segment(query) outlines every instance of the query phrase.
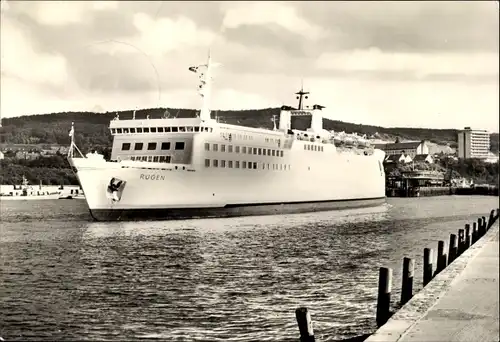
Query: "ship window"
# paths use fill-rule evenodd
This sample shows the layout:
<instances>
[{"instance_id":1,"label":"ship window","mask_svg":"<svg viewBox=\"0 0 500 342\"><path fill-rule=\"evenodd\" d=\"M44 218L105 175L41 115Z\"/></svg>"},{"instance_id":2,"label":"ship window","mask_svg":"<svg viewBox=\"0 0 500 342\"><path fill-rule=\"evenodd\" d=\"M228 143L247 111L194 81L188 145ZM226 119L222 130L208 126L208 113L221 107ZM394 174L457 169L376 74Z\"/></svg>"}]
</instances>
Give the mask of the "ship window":
<instances>
[{"instance_id":1,"label":"ship window","mask_svg":"<svg viewBox=\"0 0 500 342\"><path fill-rule=\"evenodd\" d=\"M283 157L284 155L284 153L282 149L280 152L280 156Z\"/></svg>"},{"instance_id":2,"label":"ship window","mask_svg":"<svg viewBox=\"0 0 500 342\"><path fill-rule=\"evenodd\" d=\"M120 128L118 128L117 131L118 134L121 134L122 133L122 129Z\"/></svg>"},{"instance_id":3,"label":"ship window","mask_svg":"<svg viewBox=\"0 0 500 342\"><path fill-rule=\"evenodd\" d=\"M205 150L208 151L210 150L210 144L209 143L205 143Z\"/></svg>"},{"instance_id":4,"label":"ship window","mask_svg":"<svg viewBox=\"0 0 500 342\"><path fill-rule=\"evenodd\" d=\"M151 162L152 160L152 156L148 156L147 159L148 162Z\"/></svg>"},{"instance_id":5,"label":"ship window","mask_svg":"<svg viewBox=\"0 0 500 342\"><path fill-rule=\"evenodd\" d=\"M165 156L166 159L165 160L166 163L171 163L171 156Z\"/></svg>"},{"instance_id":6,"label":"ship window","mask_svg":"<svg viewBox=\"0 0 500 342\"><path fill-rule=\"evenodd\" d=\"M185 132L186 131L186 127L179 127L179 132Z\"/></svg>"},{"instance_id":7,"label":"ship window","mask_svg":"<svg viewBox=\"0 0 500 342\"><path fill-rule=\"evenodd\" d=\"M134 150L142 150L143 148L143 143L135 143Z\"/></svg>"},{"instance_id":8,"label":"ship window","mask_svg":"<svg viewBox=\"0 0 500 342\"><path fill-rule=\"evenodd\" d=\"M228 145L228 152L231 153L233 152L233 146L232 145Z\"/></svg>"},{"instance_id":9,"label":"ship window","mask_svg":"<svg viewBox=\"0 0 500 342\"><path fill-rule=\"evenodd\" d=\"M262 169L265 169L266 165L265 167L265 163L262 163Z\"/></svg>"},{"instance_id":10,"label":"ship window","mask_svg":"<svg viewBox=\"0 0 500 342\"><path fill-rule=\"evenodd\" d=\"M235 153L240 153L240 146L235 146Z\"/></svg>"},{"instance_id":11,"label":"ship window","mask_svg":"<svg viewBox=\"0 0 500 342\"><path fill-rule=\"evenodd\" d=\"M151 133L156 133L156 127L151 127L150 131L151 129Z\"/></svg>"},{"instance_id":12,"label":"ship window","mask_svg":"<svg viewBox=\"0 0 500 342\"><path fill-rule=\"evenodd\" d=\"M218 160L214 159L213 161L213 165L214 167L218 167Z\"/></svg>"},{"instance_id":13,"label":"ship window","mask_svg":"<svg viewBox=\"0 0 500 342\"><path fill-rule=\"evenodd\" d=\"M205 159L205 167L210 167L210 159Z\"/></svg>"},{"instance_id":14,"label":"ship window","mask_svg":"<svg viewBox=\"0 0 500 342\"><path fill-rule=\"evenodd\" d=\"M304 148L305 151L307 149L307 145L305 143Z\"/></svg>"},{"instance_id":15,"label":"ship window","mask_svg":"<svg viewBox=\"0 0 500 342\"><path fill-rule=\"evenodd\" d=\"M245 169L246 167L246 161L242 161L242 168Z\"/></svg>"},{"instance_id":16,"label":"ship window","mask_svg":"<svg viewBox=\"0 0 500 342\"><path fill-rule=\"evenodd\" d=\"M144 133L149 133L149 129L150 128L147 127L143 128Z\"/></svg>"},{"instance_id":17,"label":"ship window","mask_svg":"<svg viewBox=\"0 0 500 342\"><path fill-rule=\"evenodd\" d=\"M225 160L221 160L221 167L224 168L226 167L226 161Z\"/></svg>"},{"instance_id":18,"label":"ship window","mask_svg":"<svg viewBox=\"0 0 500 342\"><path fill-rule=\"evenodd\" d=\"M240 162L239 161L235 161L235 168L240 168Z\"/></svg>"},{"instance_id":19,"label":"ship window","mask_svg":"<svg viewBox=\"0 0 500 342\"><path fill-rule=\"evenodd\" d=\"M148 150L156 150L157 145L156 142L152 142L148 143Z\"/></svg>"},{"instance_id":20,"label":"ship window","mask_svg":"<svg viewBox=\"0 0 500 342\"><path fill-rule=\"evenodd\" d=\"M270 156L271 156L271 149L267 149L267 155Z\"/></svg>"},{"instance_id":21,"label":"ship window","mask_svg":"<svg viewBox=\"0 0 500 342\"><path fill-rule=\"evenodd\" d=\"M141 161L147 161L147 157L145 156L140 156L142 157L137 157L141 159Z\"/></svg>"},{"instance_id":22,"label":"ship window","mask_svg":"<svg viewBox=\"0 0 500 342\"><path fill-rule=\"evenodd\" d=\"M193 132L193 127L189 126L188 128L187 126L187 132Z\"/></svg>"},{"instance_id":23,"label":"ship window","mask_svg":"<svg viewBox=\"0 0 500 342\"><path fill-rule=\"evenodd\" d=\"M260 148L258 148L258 155L261 155L262 153L262 149Z\"/></svg>"},{"instance_id":24,"label":"ship window","mask_svg":"<svg viewBox=\"0 0 500 342\"><path fill-rule=\"evenodd\" d=\"M223 144L221 144L221 152L225 152L225 147L227 147Z\"/></svg>"},{"instance_id":25,"label":"ship window","mask_svg":"<svg viewBox=\"0 0 500 342\"><path fill-rule=\"evenodd\" d=\"M128 134L129 133L129 129L127 128L123 128L123 133L127 133Z\"/></svg>"},{"instance_id":26,"label":"ship window","mask_svg":"<svg viewBox=\"0 0 500 342\"><path fill-rule=\"evenodd\" d=\"M244 145L242 148L242 153L245 154L246 152L246 148Z\"/></svg>"},{"instance_id":27,"label":"ship window","mask_svg":"<svg viewBox=\"0 0 500 342\"><path fill-rule=\"evenodd\" d=\"M153 162L158 162L159 158L158 156L154 156L153 158Z\"/></svg>"},{"instance_id":28,"label":"ship window","mask_svg":"<svg viewBox=\"0 0 500 342\"><path fill-rule=\"evenodd\" d=\"M272 150L272 155L274 158L275 154L275 150Z\"/></svg>"},{"instance_id":29,"label":"ship window","mask_svg":"<svg viewBox=\"0 0 500 342\"><path fill-rule=\"evenodd\" d=\"M257 148L253 148L253 154L256 155L257 155Z\"/></svg>"},{"instance_id":30,"label":"ship window","mask_svg":"<svg viewBox=\"0 0 500 342\"><path fill-rule=\"evenodd\" d=\"M257 162L253 162L253 169L257 169Z\"/></svg>"},{"instance_id":31,"label":"ship window","mask_svg":"<svg viewBox=\"0 0 500 342\"><path fill-rule=\"evenodd\" d=\"M217 144L213 144L213 151L218 151L218 145Z\"/></svg>"},{"instance_id":32,"label":"ship window","mask_svg":"<svg viewBox=\"0 0 500 342\"><path fill-rule=\"evenodd\" d=\"M178 132L178 127L171 127L171 131L174 132Z\"/></svg>"},{"instance_id":33,"label":"ship window","mask_svg":"<svg viewBox=\"0 0 500 342\"><path fill-rule=\"evenodd\" d=\"M170 142L162 142L161 149L164 150L170 150L171 144Z\"/></svg>"},{"instance_id":34,"label":"ship window","mask_svg":"<svg viewBox=\"0 0 500 342\"><path fill-rule=\"evenodd\" d=\"M135 133L135 128L130 128L130 133Z\"/></svg>"},{"instance_id":35,"label":"ship window","mask_svg":"<svg viewBox=\"0 0 500 342\"><path fill-rule=\"evenodd\" d=\"M231 160L229 161L228 162L228 168L233 168L233 161Z\"/></svg>"},{"instance_id":36,"label":"ship window","mask_svg":"<svg viewBox=\"0 0 500 342\"><path fill-rule=\"evenodd\" d=\"M114 133L116 132L114 128L112 128L111 131L112 134L116 134Z\"/></svg>"},{"instance_id":37,"label":"ship window","mask_svg":"<svg viewBox=\"0 0 500 342\"><path fill-rule=\"evenodd\" d=\"M137 133L142 133L142 128L137 128Z\"/></svg>"},{"instance_id":38,"label":"ship window","mask_svg":"<svg viewBox=\"0 0 500 342\"><path fill-rule=\"evenodd\" d=\"M199 132L200 131L200 127L196 126L195 128L194 126L194 132Z\"/></svg>"},{"instance_id":39,"label":"ship window","mask_svg":"<svg viewBox=\"0 0 500 342\"><path fill-rule=\"evenodd\" d=\"M133 161L135 161L135 156L131 156L130 159Z\"/></svg>"},{"instance_id":40,"label":"ship window","mask_svg":"<svg viewBox=\"0 0 500 342\"><path fill-rule=\"evenodd\" d=\"M157 128L158 132L159 133L163 133L164 131L163 127L159 127Z\"/></svg>"},{"instance_id":41,"label":"ship window","mask_svg":"<svg viewBox=\"0 0 500 342\"><path fill-rule=\"evenodd\" d=\"M270 167L270 164L268 162L267 164L267 168L269 171Z\"/></svg>"},{"instance_id":42,"label":"ship window","mask_svg":"<svg viewBox=\"0 0 500 342\"><path fill-rule=\"evenodd\" d=\"M130 150L130 148L131 144L129 143L123 143L122 146L122 150Z\"/></svg>"},{"instance_id":43,"label":"ship window","mask_svg":"<svg viewBox=\"0 0 500 342\"><path fill-rule=\"evenodd\" d=\"M171 127L164 127L164 131L167 132L171 132Z\"/></svg>"},{"instance_id":44,"label":"ship window","mask_svg":"<svg viewBox=\"0 0 500 342\"><path fill-rule=\"evenodd\" d=\"M159 160L160 163L165 162L165 156L161 156L160 155Z\"/></svg>"},{"instance_id":45,"label":"ship window","mask_svg":"<svg viewBox=\"0 0 500 342\"><path fill-rule=\"evenodd\" d=\"M184 142L176 142L175 145L175 150L184 150L185 144Z\"/></svg>"}]
</instances>

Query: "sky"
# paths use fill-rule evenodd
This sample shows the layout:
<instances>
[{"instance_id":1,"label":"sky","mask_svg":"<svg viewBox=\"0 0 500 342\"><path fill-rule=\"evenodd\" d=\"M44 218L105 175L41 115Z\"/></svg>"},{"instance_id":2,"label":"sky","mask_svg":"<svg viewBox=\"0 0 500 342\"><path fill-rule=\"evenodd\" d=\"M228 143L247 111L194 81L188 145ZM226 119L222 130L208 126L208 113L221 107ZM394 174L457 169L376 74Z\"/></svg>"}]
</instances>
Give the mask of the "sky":
<instances>
[{"instance_id":1,"label":"sky","mask_svg":"<svg viewBox=\"0 0 500 342\"><path fill-rule=\"evenodd\" d=\"M188 71L189 66L205 63L209 48L213 61L222 63L215 73L212 109L255 109L297 104L294 93L299 90L303 79L304 89L311 92L308 105L322 104L326 117L347 122L394 127L461 128L465 126L499 132L499 7L497 1L360 2L313 2L181 2L55 1L41 2L2 0L1 35L1 116L6 117L67 111L91 111L100 112L152 107L199 108L201 101L197 93L197 75Z\"/></svg>"}]
</instances>

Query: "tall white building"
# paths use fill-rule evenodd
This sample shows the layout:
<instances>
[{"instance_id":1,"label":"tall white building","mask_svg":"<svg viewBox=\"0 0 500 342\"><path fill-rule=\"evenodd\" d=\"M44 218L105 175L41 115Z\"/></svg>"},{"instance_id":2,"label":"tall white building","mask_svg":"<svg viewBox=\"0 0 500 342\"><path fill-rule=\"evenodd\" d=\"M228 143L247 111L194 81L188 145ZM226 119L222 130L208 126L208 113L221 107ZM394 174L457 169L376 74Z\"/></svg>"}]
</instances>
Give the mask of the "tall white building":
<instances>
[{"instance_id":1,"label":"tall white building","mask_svg":"<svg viewBox=\"0 0 500 342\"><path fill-rule=\"evenodd\" d=\"M490 137L489 133L485 130L473 130L469 127L465 127L464 129L458 133L458 158L468 159L473 158L485 159L489 157L490 143Z\"/></svg>"}]
</instances>

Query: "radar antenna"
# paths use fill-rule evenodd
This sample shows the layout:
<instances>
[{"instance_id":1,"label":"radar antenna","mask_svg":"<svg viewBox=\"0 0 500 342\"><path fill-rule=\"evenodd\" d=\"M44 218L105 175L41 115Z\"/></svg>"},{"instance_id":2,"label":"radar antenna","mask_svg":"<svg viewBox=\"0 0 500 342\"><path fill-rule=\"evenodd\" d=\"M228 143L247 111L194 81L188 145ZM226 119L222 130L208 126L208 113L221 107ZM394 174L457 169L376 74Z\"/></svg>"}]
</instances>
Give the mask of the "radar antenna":
<instances>
[{"instance_id":1,"label":"radar antenna","mask_svg":"<svg viewBox=\"0 0 500 342\"><path fill-rule=\"evenodd\" d=\"M295 94L299 96L295 97L299 100L298 106L298 110L302 110L303 108L303 98L308 99L309 92L305 92L303 89L303 79L301 82L301 90Z\"/></svg>"}]
</instances>

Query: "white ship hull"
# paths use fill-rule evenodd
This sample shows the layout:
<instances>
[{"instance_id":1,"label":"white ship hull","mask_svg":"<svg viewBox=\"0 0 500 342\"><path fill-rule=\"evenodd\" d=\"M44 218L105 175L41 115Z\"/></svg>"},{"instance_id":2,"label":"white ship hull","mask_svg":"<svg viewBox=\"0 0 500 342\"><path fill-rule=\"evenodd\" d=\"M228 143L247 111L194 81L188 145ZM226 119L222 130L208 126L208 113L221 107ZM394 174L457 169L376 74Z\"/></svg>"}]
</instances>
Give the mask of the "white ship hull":
<instances>
[{"instance_id":1,"label":"white ship hull","mask_svg":"<svg viewBox=\"0 0 500 342\"><path fill-rule=\"evenodd\" d=\"M337 158L332 158L331 162L294 163L290 170L198 168L192 169L180 166L168 165L172 170L156 169L154 164L138 162L136 167L123 167L124 163L97 161L85 158L71 158L70 161L75 168L92 216L95 220L171 219L198 217L219 217L302 212L379 205L385 202L385 177L376 156L363 156L336 152ZM122 180L125 184L118 201L113 200L107 189L111 178Z\"/></svg>"}]
</instances>

